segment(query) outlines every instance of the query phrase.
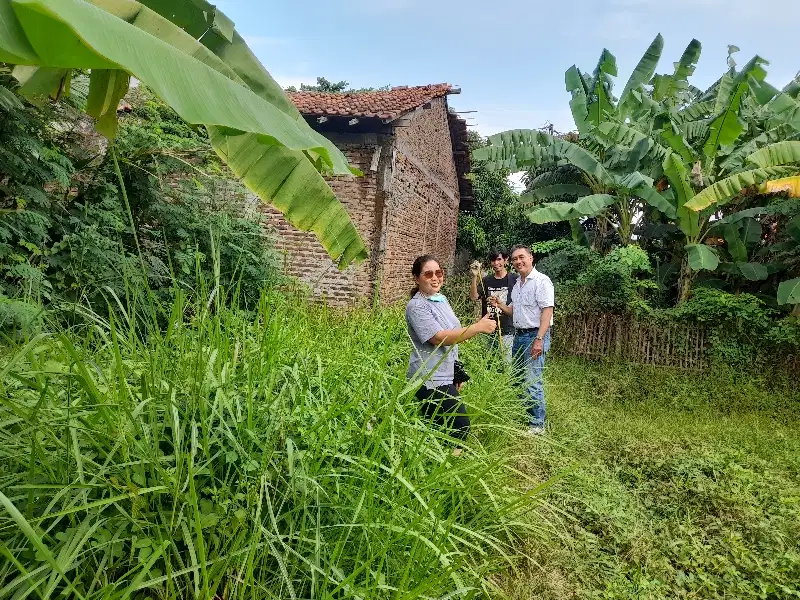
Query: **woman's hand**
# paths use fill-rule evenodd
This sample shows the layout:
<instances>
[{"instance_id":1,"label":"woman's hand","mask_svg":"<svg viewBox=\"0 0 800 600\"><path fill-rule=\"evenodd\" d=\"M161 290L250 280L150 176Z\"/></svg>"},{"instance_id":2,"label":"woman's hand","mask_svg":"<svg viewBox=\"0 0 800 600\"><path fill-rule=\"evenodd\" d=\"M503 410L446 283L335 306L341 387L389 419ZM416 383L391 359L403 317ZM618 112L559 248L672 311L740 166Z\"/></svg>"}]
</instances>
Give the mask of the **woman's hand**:
<instances>
[{"instance_id":1,"label":"woman's hand","mask_svg":"<svg viewBox=\"0 0 800 600\"><path fill-rule=\"evenodd\" d=\"M493 333L497 327L497 323L494 317L488 312L484 317L475 323L476 328L479 332L489 334Z\"/></svg>"}]
</instances>

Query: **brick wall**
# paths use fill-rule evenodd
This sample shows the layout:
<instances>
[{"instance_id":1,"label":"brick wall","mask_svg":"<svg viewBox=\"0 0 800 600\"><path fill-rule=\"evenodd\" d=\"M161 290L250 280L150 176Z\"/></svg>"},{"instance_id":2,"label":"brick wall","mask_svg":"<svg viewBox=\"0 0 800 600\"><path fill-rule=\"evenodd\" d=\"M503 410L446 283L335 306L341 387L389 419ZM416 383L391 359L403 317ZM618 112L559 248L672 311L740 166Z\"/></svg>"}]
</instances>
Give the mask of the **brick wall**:
<instances>
[{"instance_id":1,"label":"brick wall","mask_svg":"<svg viewBox=\"0 0 800 600\"><path fill-rule=\"evenodd\" d=\"M288 223L278 211L269 205L262 205L268 228L276 232L276 248L283 255L287 272L311 287L313 296L327 301L330 305L345 305L361 298L371 299L374 292L375 266L368 260L340 272L314 234L299 231ZM377 221L380 217L376 214L377 174L369 170L378 144L376 135L368 136L350 136L351 140L345 142L337 141L337 145L344 153L350 164L363 172L365 177L342 176L329 179L329 183L337 197L345 206L360 234L371 251L377 241Z\"/></svg>"},{"instance_id":2,"label":"brick wall","mask_svg":"<svg viewBox=\"0 0 800 600\"><path fill-rule=\"evenodd\" d=\"M381 302L390 303L405 299L413 283L409 272L416 256L427 253L437 256L448 269L454 262L459 194L447 116L446 99L432 100L430 108L417 110L407 117L407 126L395 127L391 136L372 134L330 136L352 165L365 173L364 178L339 177L329 180L332 189L346 208L369 249L372 257L358 266L339 271L314 235L298 231L287 222L277 210L265 204L263 208L268 226L277 232L276 248L285 255L286 270L310 286L315 297L324 298L330 305L346 305L361 300L372 300L378 279ZM379 146L381 150L377 164L372 164Z\"/></svg>"},{"instance_id":3,"label":"brick wall","mask_svg":"<svg viewBox=\"0 0 800 600\"><path fill-rule=\"evenodd\" d=\"M405 299L413 283L410 272L414 259L421 254L431 254L439 258L445 268L450 268L454 262L459 201L458 186L447 119L447 106L444 98L433 100L430 109L415 111L409 126L396 128L396 140L391 181L387 198L387 210L381 260L383 273L380 291L381 301L391 303Z\"/></svg>"}]
</instances>

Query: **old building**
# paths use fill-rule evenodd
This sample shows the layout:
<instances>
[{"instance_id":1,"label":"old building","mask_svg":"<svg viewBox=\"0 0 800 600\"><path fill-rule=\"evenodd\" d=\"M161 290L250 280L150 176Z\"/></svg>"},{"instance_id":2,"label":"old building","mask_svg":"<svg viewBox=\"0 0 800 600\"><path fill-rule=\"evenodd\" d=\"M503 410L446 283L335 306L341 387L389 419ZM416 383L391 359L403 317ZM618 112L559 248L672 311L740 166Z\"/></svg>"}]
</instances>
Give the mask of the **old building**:
<instances>
[{"instance_id":1,"label":"old building","mask_svg":"<svg viewBox=\"0 0 800 600\"><path fill-rule=\"evenodd\" d=\"M311 286L313 293L333 305L345 305L363 300L390 303L403 298L411 285L410 268L415 257L424 253L434 254L448 267L454 261L458 211L471 203L471 187L465 175L469 168L466 122L448 110L447 95L459 92L448 84L396 88L386 91L345 94L298 92L289 94L310 125L328 137L343 151L350 163L364 173L363 177L336 177L328 181L339 199L343 203L370 251L370 259L340 272L313 234L301 232L289 225L275 209L265 208L269 223L278 232L277 247L284 255L288 271Z\"/></svg>"}]
</instances>

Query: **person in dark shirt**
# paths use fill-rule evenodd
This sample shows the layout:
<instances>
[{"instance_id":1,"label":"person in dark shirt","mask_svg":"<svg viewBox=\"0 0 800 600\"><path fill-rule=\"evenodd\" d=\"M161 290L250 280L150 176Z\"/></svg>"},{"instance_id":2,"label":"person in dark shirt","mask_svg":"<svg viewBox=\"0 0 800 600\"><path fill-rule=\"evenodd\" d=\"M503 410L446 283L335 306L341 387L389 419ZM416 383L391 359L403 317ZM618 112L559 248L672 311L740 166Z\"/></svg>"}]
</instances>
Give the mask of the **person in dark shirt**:
<instances>
[{"instance_id":1,"label":"person in dark shirt","mask_svg":"<svg viewBox=\"0 0 800 600\"><path fill-rule=\"evenodd\" d=\"M495 349L499 341L502 345L502 355L508 364L511 364L514 335L514 329L512 317L503 313L499 308L489 305L488 298L494 297L507 306L511 301L511 291L517 280L518 275L508 272L507 267L508 256L504 250L494 249L489 253L489 260L493 273L480 279L481 272L479 263L474 263L471 268L472 276L470 296L472 300L481 300L482 306L482 315L491 314L498 322L498 329L491 339L491 348Z\"/></svg>"}]
</instances>

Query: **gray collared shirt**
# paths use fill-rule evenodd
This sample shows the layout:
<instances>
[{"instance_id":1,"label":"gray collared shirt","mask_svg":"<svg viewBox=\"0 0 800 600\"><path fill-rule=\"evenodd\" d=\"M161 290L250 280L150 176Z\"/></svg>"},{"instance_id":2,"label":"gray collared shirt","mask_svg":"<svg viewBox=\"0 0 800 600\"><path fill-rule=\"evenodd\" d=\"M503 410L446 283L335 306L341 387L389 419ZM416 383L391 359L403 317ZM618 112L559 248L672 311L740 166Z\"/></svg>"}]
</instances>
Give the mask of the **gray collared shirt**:
<instances>
[{"instance_id":1,"label":"gray collared shirt","mask_svg":"<svg viewBox=\"0 0 800 600\"><path fill-rule=\"evenodd\" d=\"M415 376L427 377L424 386L430 389L453 383L455 361L458 357L458 346L436 346L428 341L440 331L460 328L461 324L447 301L439 302L431 301L418 292L408 303L405 314L409 335L413 345L407 375L409 379Z\"/></svg>"},{"instance_id":2,"label":"gray collared shirt","mask_svg":"<svg viewBox=\"0 0 800 600\"><path fill-rule=\"evenodd\" d=\"M554 307L554 287L549 277L533 268L531 272L524 280L520 276L511 291L513 311L513 321L515 329L538 328L540 324L542 310L549 307Z\"/></svg>"}]
</instances>

